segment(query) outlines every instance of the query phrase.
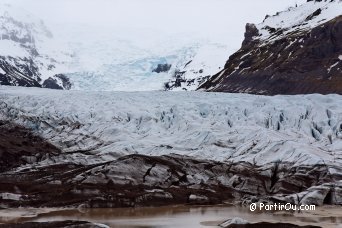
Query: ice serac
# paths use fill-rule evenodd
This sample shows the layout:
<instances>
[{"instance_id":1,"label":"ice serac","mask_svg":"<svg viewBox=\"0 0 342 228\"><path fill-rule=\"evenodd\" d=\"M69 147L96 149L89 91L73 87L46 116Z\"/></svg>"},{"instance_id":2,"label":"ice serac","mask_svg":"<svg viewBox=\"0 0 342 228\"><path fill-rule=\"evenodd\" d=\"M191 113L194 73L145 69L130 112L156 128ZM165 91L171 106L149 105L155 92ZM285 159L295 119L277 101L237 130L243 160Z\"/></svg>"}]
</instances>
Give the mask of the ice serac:
<instances>
[{"instance_id":1,"label":"ice serac","mask_svg":"<svg viewBox=\"0 0 342 228\"><path fill-rule=\"evenodd\" d=\"M233 54L229 59L222 70L207 81L199 88L207 91L260 94L270 95L281 94L300 94L319 93L324 94L335 93L342 94L342 2L338 0L320 1L309 1L297 7L292 7L273 16L267 16L260 25L246 24L245 39L240 50Z\"/></svg>"},{"instance_id":2,"label":"ice serac","mask_svg":"<svg viewBox=\"0 0 342 228\"><path fill-rule=\"evenodd\" d=\"M44 45L54 47L50 42L52 42L52 33L46 27L43 22L33 17L33 16L22 10L9 5L1 4L0 7L0 85L5 85L31 87L40 87L56 89L70 89L71 83L65 75L60 74L62 62L49 50L43 47ZM66 58L67 60L67 56L62 56Z\"/></svg>"}]
</instances>

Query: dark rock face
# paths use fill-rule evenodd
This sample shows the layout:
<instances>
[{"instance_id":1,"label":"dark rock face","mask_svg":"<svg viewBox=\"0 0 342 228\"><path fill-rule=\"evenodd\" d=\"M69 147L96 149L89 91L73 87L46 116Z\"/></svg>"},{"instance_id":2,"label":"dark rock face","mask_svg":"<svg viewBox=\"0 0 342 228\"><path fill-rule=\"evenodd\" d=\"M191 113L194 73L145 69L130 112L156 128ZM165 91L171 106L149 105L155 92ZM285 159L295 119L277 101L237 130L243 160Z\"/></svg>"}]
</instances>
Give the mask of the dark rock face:
<instances>
[{"instance_id":1,"label":"dark rock face","mask_svg":"<svg viewBox=\"0 0 342 228\"><path fill-rule=\"evenodd\" d=\"M31 132L26 129L14 124L8 122L0 121L0 173L22 165L35 163L45 159L51 155L56 155L60 153L58 149L50 144L44 141L41 137L33 135Z\"/></svg>"},{"instance_id":2,"label":"dark rock face","mask_svg":"<svg viewBox=\"0 0 342 228\"><path fill-rule=\"evenodd\" d=\"M231 56L227 62L223 70L214 76L199 88L207 91L220 92L246 93L272 95L279 94L302 94L317 93L326 94L333 93L342 94L342 63L341 59L342 47L342 16L339 16L334 19L327 22L308 31L297 30L294 32L273 41L263 43L258 39L254 39L257 35L257 29L249 23L246 27L245 39L240 50ZM270 27L265 29L271 33L270 39L281 35L284 31L280 29ZM320 10L316 11L306 19L310 20L320 14Z\"/></svg>"},{"instance_id":3,"label":"dark rock face","mask_svg":"<svg viewBox=\"0 0 342 228\"><path fill-rule=\"evenodd\" d=\"M170 64L158 64L156 68L151 71L154 72L159 73L164 72L168 72L170 69L172 65Z\"/></svg>"},{"instance_id":4,"label":"dark rock face","mask_svg":"<svg viewBox=\"0 0 342 228\"><path fill-rule=\"evenodd\" d=\"M254 39L256 37L259 35L259 32L255 25L256 24L253 24L247 23L246 26L245 38L242 44L243 47L249 45Z\"/></svg>"},{"instance_id":5,"label":"dark rock face","mask_svg":"<svg viewBox=\"0 0 342 228\"><path fill-rule=\"evenodd\" d=\"M16 86L31 87L40 87L54 89L63 89L70 90L72 85L68 77L62 74L58 74L43 81L41 78L41 74L36 62L31 58L20 58L6 57L0 56L0 85Z\"/></svg>"},{"instance_id":6,"label":"dark rock face","mask_svg":"<svg viewBox=\"0 0 342 228\"><path fill-rule=\"evenodd\" d=\"M51 77L44 81L42 85L43 88L57 89L61 90L66 89L68 90L71 89L72 84L71 83L69 79L69 78L62 74L58 74L53 77ZM59 82L61 83L58 83Z\"/></svg>"},{"instance_id":7,"label":"dark rock face","mask_svg":"<svg viewBox=\"0 0 342 228\"><path fill-rule=\"evenodd\" d=\"M315 17L321 14L322 10L320 8L318 9L313 13L306 18L306 21L309 21Z\"/></svg>"},{"instance_id":8,"label":"dark rock face","mask_svg":"<svg viewBox=\"0 0 342 228\"><path fill-rule=\"evenodd\" d=\"M15 58L9 58L9 59L12 63L12 64L4 57L0 57L0 85L12 85L16 86L35 87L41 87L39 81L41 81L40 77L38 75L37 77L38 71L38 70L34 63L28 59L24 60L24 64L22 61L18 61L17 62Z\"/></svg>"},{"instance_id":9,"label":"dark rock face","mask_svg":"<svg viewBox=\"0 0 342 228\"><path fill-rule=\"evenodd\" d=\"M62 90L63 89L59 84L58 86L57 80L50 77L51 78L49 78L46 80L44 82L42 86L45 88L56 89Z\"/></svg>"}]
</instances>

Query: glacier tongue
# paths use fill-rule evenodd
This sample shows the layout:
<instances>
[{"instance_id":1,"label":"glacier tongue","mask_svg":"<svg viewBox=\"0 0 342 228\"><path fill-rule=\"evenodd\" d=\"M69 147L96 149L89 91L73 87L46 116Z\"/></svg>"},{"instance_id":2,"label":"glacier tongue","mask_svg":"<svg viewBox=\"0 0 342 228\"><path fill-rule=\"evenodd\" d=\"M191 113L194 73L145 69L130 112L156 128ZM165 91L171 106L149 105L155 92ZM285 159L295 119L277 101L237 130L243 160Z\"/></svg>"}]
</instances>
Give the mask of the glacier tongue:
<instances>
[{"instance_id":1,"label":"glacier tongue","mask_svg":"<svg viewBox=\"0 0 342 228\"><path fill-rule=\"evenodd\" d=\"M163 155L173 153L221 161L245 161L260 165L272 162L290 162L295 165L330 164L342 164L342 100L340 95L317 95L276 96L272 97L255 95L187 92L114 92L56 91L34 88L21 88L0 86L0 119L13 121L31 129L66 152L83 151L94 151L100 156L117 157L130 154Z\"/></svg>"}]
</instances>

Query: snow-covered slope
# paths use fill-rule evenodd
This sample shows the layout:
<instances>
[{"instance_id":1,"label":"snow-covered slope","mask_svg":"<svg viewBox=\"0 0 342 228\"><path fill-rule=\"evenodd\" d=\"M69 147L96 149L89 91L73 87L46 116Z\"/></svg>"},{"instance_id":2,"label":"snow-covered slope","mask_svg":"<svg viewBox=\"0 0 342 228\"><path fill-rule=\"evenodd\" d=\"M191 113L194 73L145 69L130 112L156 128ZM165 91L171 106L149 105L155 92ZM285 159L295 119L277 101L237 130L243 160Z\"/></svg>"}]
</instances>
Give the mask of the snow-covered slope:
<instances>
[{"instance_id":1,"label":"snow-covered slope","mask_svg":"<svg viewBox=\"0 0 342 228\"><path fill-rule=\"evenodd\" d=\"M66 89L71 87L67 79L59 74L64 73L67 68L65 63L70 61L70 54L66 52L66 48L61 47L59 43L54 40L51 32L46 27L42 21L36 18L24 10L5 4L0 4L0 66L1 70L0 75L0 84L8 85L44 87L55 88L57 87Z\"/></svg>"},{"instance_id":2,"label":"snow-covered slope","mask_svg":"<svg viewBox=\"0 0 342 228\"><path fill-rule=\"evenodd\" d=\"M165 89L168 90L178 91L185 90L196 90L200 84L204 83L208 79L219 71L224 67L227 57L231 52L228 46L217 44L203 44L196 47L190 48L186 50L184 54L178 56L178 59L174 63L172 67L169 72L169 81L165 85Z\"/></svg>"},{"instance_id":3,"label":"snow-covered slope","mask_svg":"<svg viewBox=\"0 0 342 228\"><path fill-rule=\"evenodd\" d=\"M276 161L289 162L299 165L308 164L342 164L342 100L340 95L332 95L280 96L270 97L240 94L224 94L191 92L187 93L171 92L100 92L62 91L49 91L44 89L0 87L0 118L16 122L31 129L67 152L78 151L96 151L98 155L113 158L130 154L160 155L174 153L223 161L246 161L260 165Z\"/></svg>"},{"instance_id":4,"label":"snow-covered slope","mask_svg":"<svg viewBox=\"0 0 342 228\"><path fill-rule=\"evenodd\" d=\"M319 1L315 0L311 0L306 3L301 5L297 7L291 7L284 11L280 12L275 15L271 16L266 16L265 20L261 23L256 26L259 32L259 37L256 38L262 40L267 40L273 43L276 39L280 39L289 35L292 35L298 32L302 32L306 30L309 30L322 24L342 14L341 0L321 0ZM271 31L275 30L280 33L276 34Z\"/></svg>"}]
</instances>

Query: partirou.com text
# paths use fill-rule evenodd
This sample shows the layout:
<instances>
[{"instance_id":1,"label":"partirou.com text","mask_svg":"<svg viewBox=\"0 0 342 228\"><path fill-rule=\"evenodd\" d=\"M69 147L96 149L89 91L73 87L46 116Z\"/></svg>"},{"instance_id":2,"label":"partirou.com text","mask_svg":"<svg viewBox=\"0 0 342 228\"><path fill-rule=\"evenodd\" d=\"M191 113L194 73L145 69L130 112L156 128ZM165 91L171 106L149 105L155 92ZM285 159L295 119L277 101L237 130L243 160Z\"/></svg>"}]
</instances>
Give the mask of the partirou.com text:
<instances>
[{"instance_id":1,"label":"partirou.com text","mask_svg":"<svg viewBox=\"0 0 342 228\"><path fill-rule=\"evenodd\" d=\"M256 203L252 203L249 208L250 208L250 211L262 210L271 211L310 211L314 211L316 207L315 205L294 205L290 203L283 204L277 203L272 204Z\"/></svg>"}]
</instances>

